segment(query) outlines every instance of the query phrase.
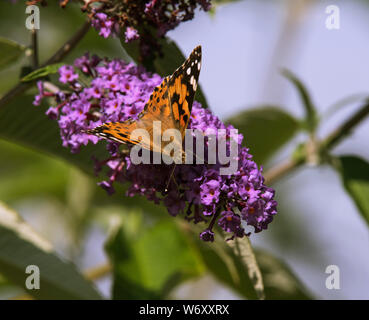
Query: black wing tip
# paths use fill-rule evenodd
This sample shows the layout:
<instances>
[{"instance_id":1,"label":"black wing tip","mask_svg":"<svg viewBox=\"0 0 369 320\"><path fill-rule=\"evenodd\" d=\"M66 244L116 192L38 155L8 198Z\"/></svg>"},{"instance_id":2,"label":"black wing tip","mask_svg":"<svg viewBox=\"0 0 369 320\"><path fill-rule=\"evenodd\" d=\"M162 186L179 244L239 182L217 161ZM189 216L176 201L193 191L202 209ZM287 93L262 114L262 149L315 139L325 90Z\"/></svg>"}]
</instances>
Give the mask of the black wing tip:
<instances>
[{"instance_id":1,"label":"black wing tip","mask_svg":"<svg viewBox=\"0 0 369 320\"><path fill-rule=\"evenodd\" d=\"M201 60L202 50L202 49L201 45L199 45L195 47L192 52L190 56L195 55L200 57Z\"/></svg>"}]
</instances>

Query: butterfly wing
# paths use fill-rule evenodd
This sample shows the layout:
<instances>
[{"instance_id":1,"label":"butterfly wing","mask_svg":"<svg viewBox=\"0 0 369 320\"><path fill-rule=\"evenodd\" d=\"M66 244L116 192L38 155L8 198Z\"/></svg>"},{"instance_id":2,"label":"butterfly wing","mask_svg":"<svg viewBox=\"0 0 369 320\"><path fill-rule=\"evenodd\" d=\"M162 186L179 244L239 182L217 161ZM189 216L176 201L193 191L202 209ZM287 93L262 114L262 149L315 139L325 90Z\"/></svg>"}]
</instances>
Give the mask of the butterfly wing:
<instances>
[{"instance_id":1,"label":"butterfly wing","mask_svg":"<svg viewBox=\"0 0 369 320\"><path fill-rule=\"evenodd\" d=\"M85 131L85 133L92 134L105 139L114 141L116 142L135 145L140 143L143 147L150 150L154 150L153 141L153 121L159 121L163 122L162 119L165 119L166 127L174 127L174 125L171 121L171 114L170 103L168 97L168 85L169 77L166 77L159 86L155 87L155 88L143 110L136 121L131 119L123 122L109 122L90 130ZM145 129L149 134L150 139L144 136L139 139L133 139L131 133L137 129Z\"/></svg>"},{"instance_id":2,"label":"butterfly wing","mask_svg":"<svg viewBox=\"0 0 369 320\"><path fill-rule=\"evenodd\" d=\"M197 87L201 66L201 46L199 46L194 49L189 57L173 74L170 78L168 84L168 89L170 105L171 107L173 120L177 129L181 131L182 139L184 138L186 128L187 128L190 118L192 106Z\"/></svg>"},{"instance_id":3,"label":"butterfly wing","mask_svg":"<svg viewBox=\"0 0 369 320\"><path fill-rule=\"evenodd\" d=\"M191 110L197 86L201 65L201 47L197 46L193 51L188 59L174 72L172 76L164 78L161 84L155 88L149 100L144 109L140 114L138 120L129 120L122 122L116 122L106 123L94 129L86 131L86 133L93 134L102 138L122 143L132 144L136 144L140 143L146 149L157 151L161 150L165 147L165 143L162 144L161 148L154 145L153 132L153 125L154 121L161 121L161 133L168 129L176 129L180 130L183 139L190 118ZM136 129L145 129L149 134L150 140L144 137L140 137L143 139L131 139L131 133ZM178 143L182 146L181 140Z\"/></svg>"},{"instance_id":4,"label":"butterfly wing","mask_svg":"<svg viewBox=\"0 0 369 320\"><path fill-rule=\"evenodd\" d=\"M88 134L92 134L105 139L110 140L121 143L126 143L137 144L139 141L130 141L130 133L134 130L136 126L135 122L129 121L130 120L123 122L114 122L106 123L91 130L82 131Z\"/></svg>"}]
</instances>

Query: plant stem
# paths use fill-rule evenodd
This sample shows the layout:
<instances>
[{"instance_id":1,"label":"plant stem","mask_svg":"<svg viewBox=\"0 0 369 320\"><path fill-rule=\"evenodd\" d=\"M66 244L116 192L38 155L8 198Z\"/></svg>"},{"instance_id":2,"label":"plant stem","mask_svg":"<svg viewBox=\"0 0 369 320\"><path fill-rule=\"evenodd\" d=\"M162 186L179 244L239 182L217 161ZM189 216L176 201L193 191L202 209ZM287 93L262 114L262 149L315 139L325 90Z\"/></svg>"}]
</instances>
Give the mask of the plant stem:
<instances>
[{"instance_id":1,"label":"plant stem","mask_svg":"<svg viewBox=\"0 0 369 320\"><path fill-rule=\"evenodd\" d=\"M73 48L75 48L82 38L86 35L90 28L90 22L88 21L83 24L83 25L75 34L54 53L46 62L40 66L43 67L53 63L59 62L67 56ZM7 92L0 100L0 108L7 104L11 100L17 96L23 93L28 89L35 83L32 82L20 82Z\"/></svg>"},{"instance_id":2,"label":"plant stem","mask_svg":"<svg viewBox=\"0 0 369 320\"><path fill-rule=\"evenodd\" d=\"M299 167L303 164L305 160L301 158L300 162L293 159L286 159L286 160L269 169L264 175L266 185L267 184L272 184L272 183L290 173Z\"/></svg>"},{"instance_id":3,"label":"plant stem","mask_svg":"<svg viewBox=\"0 0 369 320\"><path fill-rule=\"evenodd\" d=\"M36 29L32 29L31 32L31 39L32 57L32 65L33 69L37 69L38 67L39 62L38 55L38 38L37 31Z\"/></svg>"},{"instance_id":4,"label":"plant stem","mask_svg":"<svg viewBox=\"0 0 369 320\"><path fill-rule=\"evenodd\" d=\"M111 265L107 263L108 264L106 264L89 269L84 273L85 276L88 280L93 281L101 278L107 275L111 272Z\"/></svg>"},{"instance_id":5,"label":"plant stem","mask_svg":"<svg viewBox=\"0 0 369 320\"><path fill-rule=\"evenodd\" d=\"M59 62L65 58L76 45L80 42L90 29L90 22L86 21L78 31L58 50L55 53L55 54L50 57L43 65L44 66L54 63Z\"/></svg>"},{"instance_id":6,"label":"plant stem","mask_svg":"<svg viewBox=\"0 0 369 320\"><path fill-rule=\"evenodd\" d=\"M327 150L334 148L343 138L350 134L351 130L364 120L367 115L368 117L369 111L369 99L359 110L340 126L335 130L329 134L325 140L323 140L322 147Z\"/></svg>"},{"instance_id":7,"label":"plant stem","mask_svg":"<svg viewBox=\"0 0 369 320\"><path fill-rule=\"evenodd\" d=\"M350 134L351 130L363 121L369 114L369 99L361 108L336 129L327 136L320 144L318 142L319 148L318 152L323 153L328 151L335 147L343 138ZM278 164L267 171L264 176L267 184L270 184L290 173L297 168L306 163L307 156L305 156L298 160L292 159L288 159Z\"/></svg>"}]
</instances>

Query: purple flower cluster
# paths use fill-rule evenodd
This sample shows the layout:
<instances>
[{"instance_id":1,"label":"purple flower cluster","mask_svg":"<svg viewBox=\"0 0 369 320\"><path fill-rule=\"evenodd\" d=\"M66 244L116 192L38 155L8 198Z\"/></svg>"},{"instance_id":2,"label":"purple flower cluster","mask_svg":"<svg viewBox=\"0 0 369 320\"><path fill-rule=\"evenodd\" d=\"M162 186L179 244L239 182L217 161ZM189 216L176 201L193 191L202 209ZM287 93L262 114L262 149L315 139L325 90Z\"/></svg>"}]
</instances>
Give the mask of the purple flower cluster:
<instances>
[{"instance_id":1,"label":"purple flower cluster","mask_svg":"<svg viewBox=\"0 0 369 320\"><path fill-rule=\"evenodd\" d=\"M115 33L114 31L119 29L116 28L118 27L115 21L107 15L101 12L97 12L93 14L93 18L91 22L92 26L99 31L99 35L105 38L107 38Z\"/></svg>"},{"instance_id":2,"label":"purple flower cluster","mask_svg":"<svg viewBox=\"0 0 369 320\"><path fill-rule=\"evenodd\" d=\"M53 94L44 90L39 82L39 93L35 98L34 104L38 106L42 97L53 95L58 105L49 108L47 113L50 118L58 120L63 146L70 148L73 153L77 153L82 145L87 145L89 141L95 144L100 140L94 136L80 133L82 129L91 129L108 121L124 121L130 118L136 118L143 108L152 90L162 81L159 75L146 73L132 63L128 64L121 60L101 60L97 57L87 54L75 60L74 67L69 65L62 66L59 70L59 82L69 87L69 92L61 91ZM79 81L79 74L88 79L89 83Z\"/></svg>"},{"instance_id":3,"label":"purple flower cluster","mask_svg":"<svg viewBox=\"0 0 369 320\"><path fill-rule=\"evenodd\" d=\"M117 143L107 142L107 148L111 157L107 159L95 159L97 173L104 167L108 168L108 177L98 184L110 193L114 193L114 183L129 183L128 196L141 195L158 204L162 203L173 216L183 213L189 221L200 222L205 221L209 225L199 236L204 241L214 241L214 228L216 224L232 237L244 237L246 225L253 226L256 233L266 229L276 213L276 202L274 198L274 190L265 186L262 174L246 148L242 147L242 135L232 136L230 125L226 126L208 110L202 108L198 102L194 102L189 125L189 129L197 129L206 132L213 129L225 129L227 133L227 143L229 147L230 139L236 139L238 146L238 171L232 175L219 175L220 163L211 164L176 165L172 181L168 179L173 167L165 164L145 164L135 165L130 161L130 157L119 150ZM162 79L159 75L148 73L140 67L118 60L101 60L95 56L85 55L75 61L74 66L62 66L59 71L59 81L70 89L52 93L39 84L40 93L35 97L35 104L39 104L42 97L51 96L54 102L47 112L49 117L58 121L60 129L63 146L70 148L73 152L78 152L81 146L91 142L96 144L100 138L83 133L82 130L91 129L106 122L123 121L129 118L137 119L155 86L159 85ZM164 192L169 180L169 192ZM205 149L209 141L205 140Z\"/></svg>"},{"instance_id":4,"label":"purple flower cluster","mask_svg":"<svg viewBox=\"0 0 369 320\"><path fill-rule=\"evenodd\" d=\"M97 7L92 5L93 2L87 2L83 9L84 11L88 11L93 25L105 38L115 33L117 29L125 30L126 41L130 41L139 37L137 28L144 32L145 28L149 26L155 28L159 37L164 36L166 32L176 27L180 22L190 20L194 17L195 10L198 6L207 12L211 8L210 0L147 0L131 1L111 0L104 2L102 6Z\"/></svg>"},{"instance_id":5,"label":"purple flower cluster","mask_svg":"<svg viewBox=\"0 0 369 320\"><path fill-rule=\"evenodd\" d=\"M144 58L150 56L156 51L160 51L160 46L157 41L157 37L163 37L168 31L173 29L178 26L181 22L190 20L194 17L195 9L199 7L206 11L210 10L210 0L144 0L134 1L108 0L103 2L101 6L94 5L93 2L86 2L82 9L87 12L92 22L92 26L98 31L100 36L106 37L117 35L124 36L126 42L130 42L135 40L139 40L140 55Z\"/></svg>"}]
</instances>

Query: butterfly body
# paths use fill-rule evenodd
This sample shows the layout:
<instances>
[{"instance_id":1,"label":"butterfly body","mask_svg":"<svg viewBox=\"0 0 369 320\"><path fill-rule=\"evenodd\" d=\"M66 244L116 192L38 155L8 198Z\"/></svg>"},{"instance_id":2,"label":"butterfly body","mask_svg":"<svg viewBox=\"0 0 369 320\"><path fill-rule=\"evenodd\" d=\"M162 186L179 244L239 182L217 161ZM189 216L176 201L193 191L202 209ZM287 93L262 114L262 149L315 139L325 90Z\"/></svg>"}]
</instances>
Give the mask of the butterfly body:
<instances>
[{"instance_id":1,"label":"butterfly body","mask_svg":"<svg viewBox=\"0 0 369 320\"><path fill-rule=\"evenodd\" d=\"M122 122L114 122L106 123L91 130L87 130L86 133L95 135L111 141L133 145L139 144L144 148L155 152L159 152L168 157L174 157L164 148L170 143L176 146L181 152L180 158L174 161L184 163L186 157L182 144L190 118L192 106L197 87L201 66L201 46L197 46L192 52L188 59L170 76L165 77L160 85L155 88L143 110L139 115L137 120L129 120ZM167 129L174 129L179 131L180 135L168 141L162 141L161 137ZM138 138L131 134L137 129L144 129L149 135L143 135ZM157 139L158 130L154 127L156 123L160 123L160 140Z\"/></svg>"}]
</instances>

